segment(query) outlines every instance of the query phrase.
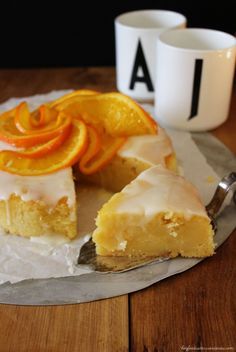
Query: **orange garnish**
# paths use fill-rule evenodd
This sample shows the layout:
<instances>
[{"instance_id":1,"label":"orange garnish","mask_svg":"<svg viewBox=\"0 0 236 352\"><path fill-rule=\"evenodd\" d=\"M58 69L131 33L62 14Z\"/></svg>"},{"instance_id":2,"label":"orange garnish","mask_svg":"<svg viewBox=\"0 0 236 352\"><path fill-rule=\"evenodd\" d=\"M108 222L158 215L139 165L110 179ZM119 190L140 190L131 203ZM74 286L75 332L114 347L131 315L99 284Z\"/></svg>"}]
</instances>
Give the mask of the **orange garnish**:
<instances>
[{"instance_id":1,"label":"orange garnish","mask_svg":"<svg viewBox=\"0 0 236 352\"><path fill-rule=\"evenodd\" d=\"M38 110L37 110L32 113L32 117L33 117L31 120L32 127L39 127L44 126L50 122L53 118L52 112L53 114L53 111L55 116L56 112L56 111L51 109L46 105L41 105Z\"/></svg>"},{"instance_id":2,"label":"orange garnish","mask_svg":"<svg viewBox=\"0 0 236 352\"><path fill-rule=\"evenodd\" d=\"M24 149L15 151L0 151L0 169L12 173L23 175L38 175L47 174L75 164L79 161L79 168L81 172L87 175L97 172L110 162L129 135L157 134L157 124L138 104L128 97L119 93L109 93L101 94L97 92L85 89L76 91L66 95L48 104L43 105L33 112L29 111L27 103L23 102L13 109L0 116L0 140Z\"/></svg>"},{"instance_id":3,"label":"orange garnish","mask_svg":"<svg viewBox=\"0 0 236 352\"><path fill-rule=\"evenodd\" d=\"M71 166L75 164L81 157L85 151L87 147L87 129L85 124L83 121L75 120L72 123L72 128L71 132L69 136L63 144L57 149L53 152L41 158L36 159L30 158L26 156L19 155L19 153L14 151L0 151L0 169L10 173L16 174L24 176L33 176L52 173L63 168Z\"/></svg>"},{"instance_id":4,"label":"orange garnish","mask_svg":"<svg viewBox=\"0 0 236 352\"><path fill-rule=\"evenodd\" d=\"M35 158L40 158L54 151L60 147L64 142L69 135L70 133L70 128L63 133L51 140L46 143L42 144L29 148L25 149L21 151L17 151L19 157L27 157L37 159Z\"/></svg>"},{"instance_id":5,"label":"orange garnish","mask_svg":"<svg viewBox=\"0 0 236 352\"><path fill-rule=\"evenodd\" d=\"M87 125L88 139L88 146L86 151L82 157L81 158L79 165L81 172L86 173L87 168L87 164L97 155L101 148L101 138L100 138L98 133L94 127Z\"/></svg>"},{"instance_id":6,"label":"orange garnish","mask_svg":"<svg viewBox=\"0 0 236 352\"><path fill-rule=\"evenodd\" d=\"M110 162L117 152L119 148L123 145L126 140L126 137L117 137L115 138L107 135L103 135L102 140L95 128L89 126L88 130L89 144L87 149L85 153L82 157L79 163L79 168L82 173L87 175L92 174L96 172L106 166Z\"/></svg>"},{"instance_id":7,"label":"orange garnish","mask_svg":"<svg viewBox=\"0 0 236 352\"><path fill-rule=\"evenodd\" d=\"M157 123L151 118L149 114L142 109L139 105L130 98L120 93L104 93L106 94L88 95L76 95L68 98L52 106L59 111L64 111L69 113L73 118L81 117L85 122L95 126L97 130L102 126L109 135L117 137L147 134L157 134Z\"/></svg>"},{"instance_id":8,"label":"orange garnish","mask_svg":"<svg viewBox=\"0 0 236 352\"><path fill-rule=\"evenodd\" d=\"M30 115L30 113L26 102L23 102L18 105L16 109L14 122L18 130L23 133L29 135L33 134L37 134L47 132L57 128L61 122L61 116L55 110L51 109L44 105L40 106L39 110ZM36 116L37 112L39 116L37 120Z\"/></svg>"},{"instance_id":9,"label":"orange garnish","mask_svg":"<svg viewBox=\"0 0 236 352\"><path fill-rule=\"evenodd\" d=\"M57 119L57 126L53 129L47 131L40 129L37 132L29 134L24 134L17 129L15 125L15 120L14 111L16 115L17 109L6 114L6 113L0 116L0 140L15 146L20 147L26 148L38 145L39 144L45 143L58 136L61 134L68 132L71 126L72 121L71 117L67 114L63 112L59 113Z\"/></svg>"}]
</instances>

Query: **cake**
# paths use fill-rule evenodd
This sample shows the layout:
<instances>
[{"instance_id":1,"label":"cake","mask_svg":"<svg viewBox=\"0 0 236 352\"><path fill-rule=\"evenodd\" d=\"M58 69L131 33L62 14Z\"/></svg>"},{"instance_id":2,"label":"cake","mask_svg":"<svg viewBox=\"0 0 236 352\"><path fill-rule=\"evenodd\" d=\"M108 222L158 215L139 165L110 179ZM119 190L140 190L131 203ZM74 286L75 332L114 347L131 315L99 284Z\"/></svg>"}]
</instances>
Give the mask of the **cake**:
<instances>
[{"instance_id":1,"label":"cake","mask_svg":"<svg viewBox=\"0 0 236 352\"><path fill-rule=\"evenodd\" d=\"M40 106L37 110L30 112L25 101L15 108L0 115L0 225L7 233L27 237L60 234L72 239L77 236L77 223L81 214L77 214L76 184L84 181L94 183L117 193L100 211L96 222L97 228L93 235L97 248L97 253L101 255L165 255L204 256L213 254L212 231L205 211L193 187L180 177L176 176L177 167L175 153L170 139L164 130L138 105L129 98L118 93L109 93L103 94L84 90L71 93L49 104ZM178 204L173 194L168 208L163 198L174 184L178 190L178 197L184 200ZM152 216L141 211L152 208L156 211L153 200L159 198L159 211ZM158 227L169 232L158 237L154 230ZM137 192L137 204L133 204L128 195ZM194 226L201 234L198 239L194 230ZM181 248L176 245L179 239L183 240ZM185 236L185 227L190 233L190 237ZM187 213L193 205L193 214ZM148 228L149 235L144 238ZM173 212L170 207L175 206Z\"/></svg>"},{"instance_id":2,"label":"cake","mask_svg":"<svg viewBox=\"0 0 236 352\"><path fill-rule=\"evenodd\" d=\"M175 257L179 255L186 257L203 257L212 255L214 253L213 232L210 220L194 186L182 177L161 166L154 166L143 172L120 192L114 195L102 208L99 212L96 221L96 229L93 234L93 240L96 245L96 251L98 255L107 256L136 256Z\"/></svg>"},{"instance_id":3,"label":"cake","mask_svg":"<svg viewBox=\"0 0 236 352\"><path fill-rule=\"evenodd\" d=\"M33 175L37 167L43 163L47 156L47 152L42 158L38 158L37 153L42 153L41 146L23 148L19 142L19 138L31 137L32 122L39 125L44 119L49 117L50 110L43 106L39 108L41 114L40 118L32 120L32 116L29 113L26 103L21 103L19 106L2 114L0 118L0 148L2 168L0 172L0 226L8 233L26 237L59 234L66 236L71 239L77 236L77 215L75 177L78 182L93 182L115 191L121 189L143 170L152 165L160 162L168 167L169 158L175 159L170 139L161 128L160 133L127 137L123 146L117 152L107 165L91 175L84 175L79 171L79 163L74 163L73 170L70 166L57 171L49 170L50 174ZM31 168L25 176L23 168L19 170L21 174L15 174L12 164L19 168L18 155L4 154L6 151L19 153L23 150L37 158L29 161L25 159L20 160L24 166ZM140 144L147 145L141 152ZM54 115L49 124L55 124ZM118 175L116 183L112 174ZM49 130L48 125L42 127ZM13 144L10 139L13 135ZM156 151L154 156L153 147ZM62 121L66 120L64 115ZM52 162L56 163L54 158ZM33 133L37 132L36 128ZM2 133L2 125L4 128ZM53 135L49 142L53 139Z\"/></svg>"}]
</instances>

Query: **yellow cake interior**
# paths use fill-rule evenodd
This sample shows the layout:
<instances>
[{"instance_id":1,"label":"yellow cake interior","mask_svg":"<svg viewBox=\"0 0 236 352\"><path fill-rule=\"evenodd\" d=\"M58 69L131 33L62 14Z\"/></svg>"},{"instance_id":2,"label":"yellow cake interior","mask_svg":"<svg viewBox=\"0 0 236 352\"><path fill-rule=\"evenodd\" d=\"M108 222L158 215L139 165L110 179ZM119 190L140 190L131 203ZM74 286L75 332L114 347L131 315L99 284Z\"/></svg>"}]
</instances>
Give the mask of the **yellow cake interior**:
<instances>
[{"instance_id":1,"label":"yellow cake interior","mask_svg":"<svg viewBox=\"0 0 236 352\"><path fill-rule=\"evenodd\" d=\"M208 220L199 216L195 216L188 220L181 214L175 214L169 218L169 214L164 212L158 214L144 226L140 226L140 219L138 215L134 215L128 216L124 214L118 215L105 210L99 216L97 223L97 230L94 231L93 239L96 244L96 248L97 254L104 256L146 256L175 257L179 255L186 257L202 257L211 255L214 253L212 237L212 230Z\"/></svg>"},{"instance_id":2,"label":"yellow cake interior","mask_svg":"<svg viewBox=\"0 0 236 352\"><path fill-rule=\"evenodd\" d=\"M9 233L26 237L59 234L66 236L72 239L77 235L76 206L68 207L67 200L66 198L61 198L51 210L44 201L23 201L19 196L11 195L7 201L0 200L0 224L3 229Z\"/></svg>"},{"instance_id":3,"label":"yellow cake interior","mask_svg":"<svg viewBox=\"0 0 236 352\"><path fill-rule=\"evenodd\" d=\"M65 236L71 239L77 236L77 208L73 176L71 168L67 168L50 175L29 177L10 174L0 170L0 226L8 233L26 237L59 234Z\"/></svg>"}]
</instances>

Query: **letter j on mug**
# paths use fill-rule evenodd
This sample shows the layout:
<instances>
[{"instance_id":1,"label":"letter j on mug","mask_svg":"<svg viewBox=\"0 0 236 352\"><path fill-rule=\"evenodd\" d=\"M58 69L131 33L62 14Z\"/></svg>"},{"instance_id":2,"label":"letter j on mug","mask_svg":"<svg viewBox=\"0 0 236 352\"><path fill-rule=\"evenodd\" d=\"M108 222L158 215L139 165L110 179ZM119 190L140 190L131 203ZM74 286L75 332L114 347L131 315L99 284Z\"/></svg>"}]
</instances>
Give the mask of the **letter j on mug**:
<instances>
[{"instance_id":1,"label":"letter j on mug","mask_svg":"<svg viewBox=\"0 0 236 352\"><path fill-rule=\"evenodd\" d=\"M160 35L158 40L156 52L156 75L155 98L155 114L158 121L164 126L191 131L205 131L213 129L225 122L228 115L232 88L232 84L235 70L236 40L232 35L222 32L209 29L189 28L187 29L181 29L171 30Z\"/></svg>"}]
</instances>

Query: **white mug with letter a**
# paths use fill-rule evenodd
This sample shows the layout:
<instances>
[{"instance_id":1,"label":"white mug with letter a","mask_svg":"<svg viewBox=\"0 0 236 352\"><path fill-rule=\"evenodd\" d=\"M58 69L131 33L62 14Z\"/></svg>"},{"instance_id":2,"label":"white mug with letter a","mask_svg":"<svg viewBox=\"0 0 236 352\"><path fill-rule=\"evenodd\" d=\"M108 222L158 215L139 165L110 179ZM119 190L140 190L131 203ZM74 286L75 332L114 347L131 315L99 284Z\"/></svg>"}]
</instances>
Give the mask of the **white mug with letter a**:
<instances>
[{"instance_id":1,"label":"white mug with letter a","mask_svg":"<svg viewBox=\"0 0 236 352\"><path fill-rule=\"evenodd\" d=\"M164 31L171 28L184 28L186 25L186 18L181 14L175 12L160 10L142 10L125 13L119 16L115 19L116 53L117 87L119 91L130 96L135 99L143 102L154 100L155 72L155 68L156 62L155 58L156 52L156 42L159 35Z\"/></svg>"},{"instance_id":2,"label":"white mug with letter a","mask_svg":"<svg viewBox=\"0 0 236 352\"><path fill-rule=\"evenodd\" d=\"M235 66L236 44L236 39L231 35L223 32L207 29L189 28L172 30L161 34L157 42L155 107L155 113L157 118L163 125L179 129L194 131L204 131L214 129L225 121L228 115Z\"/></svg>"}]
</instances>

